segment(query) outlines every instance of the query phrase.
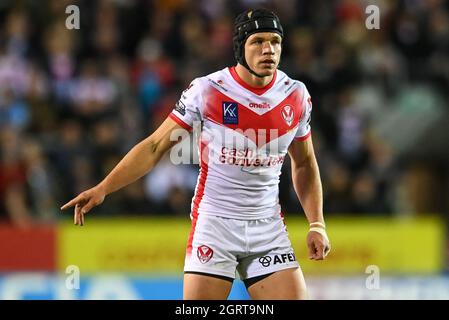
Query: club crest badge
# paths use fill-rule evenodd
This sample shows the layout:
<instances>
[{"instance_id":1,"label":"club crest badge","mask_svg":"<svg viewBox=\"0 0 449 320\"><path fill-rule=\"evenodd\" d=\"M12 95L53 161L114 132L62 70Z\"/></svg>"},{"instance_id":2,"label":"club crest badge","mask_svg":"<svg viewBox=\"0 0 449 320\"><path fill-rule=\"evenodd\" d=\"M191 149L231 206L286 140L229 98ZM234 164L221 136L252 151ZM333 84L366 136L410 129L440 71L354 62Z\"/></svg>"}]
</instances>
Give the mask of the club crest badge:
<instances>
[{"instance_id":1,"label":"club crest badge","mask_svg":"<svg viewBox=\"0 0 449 320\"><path fill-rule=\"evenodd\" d=\"M198 260L199 258L200 262L204 264L208 262L213 256L213 250L209 247L205 245L202 245L198 247L197 252Z\"/></svg>"},{"instance_id":2,"label":"club crest badge","mask_svg":"<svg viewBox=\"0 0 449 320\"><path fill-rule=\"evenodd\" d=\"M294 116L294 112L293 108L289 105L286 105L282 108L281 113L281 114L284 120L287 124L289 126L291 126L293 122Z\"/></svg>"}]
</instances>

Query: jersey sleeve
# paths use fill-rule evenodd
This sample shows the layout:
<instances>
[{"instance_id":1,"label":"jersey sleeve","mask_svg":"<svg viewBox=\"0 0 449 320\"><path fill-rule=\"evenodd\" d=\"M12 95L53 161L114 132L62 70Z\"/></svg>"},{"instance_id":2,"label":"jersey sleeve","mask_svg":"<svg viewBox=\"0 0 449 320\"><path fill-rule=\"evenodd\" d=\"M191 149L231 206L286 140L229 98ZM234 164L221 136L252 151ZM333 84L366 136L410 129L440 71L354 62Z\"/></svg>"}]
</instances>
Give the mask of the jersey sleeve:
<instances>
[{"instance_id":1,"label":"jersey sleeve","mask_svg":"<svg viewBox=\"0 0 449 320\"><path fill-rule=\"evenodd\" d=\"M189 86L183 91L180 98L176 104L169 117L176 122L182 127L188 130L191 130L195 121L201 121L202 119L201 111L202 105L202 92L201 83L198 78L191 82Z\"/></svg>"},{"instance_id":2,"label":"jersey sleeve","mask_svg":"<svg viewBox=\"0 0 449 320\"><path fill-rule=\"evenodd\" d=\"M297 131L296 130L295 138L296 140L303 141L307 139L311 134L311 125L310 127L312 108L312 104L311 97L305 85L302 85L303 89L302 109L301 107L302 112Z\"/></svg>"}]
</instances>

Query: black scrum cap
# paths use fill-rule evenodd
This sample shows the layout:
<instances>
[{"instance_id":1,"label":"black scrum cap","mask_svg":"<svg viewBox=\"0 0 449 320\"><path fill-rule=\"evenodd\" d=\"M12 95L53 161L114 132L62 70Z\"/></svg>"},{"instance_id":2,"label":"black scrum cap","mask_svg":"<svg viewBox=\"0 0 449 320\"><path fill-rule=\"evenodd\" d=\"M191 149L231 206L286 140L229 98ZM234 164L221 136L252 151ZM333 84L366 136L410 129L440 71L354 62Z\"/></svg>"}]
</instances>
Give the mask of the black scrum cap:
<instances>
[{"instance_id":1,"label":"black scrum cap","mask_svg":"<svg viewBox=\"0 0 449 320\"><path fill-rule=\"evenodd\" d=\"M246 67L251 73L255 74L249 67L245 61L244 46L247 39L251 34L262 32L277 32L283 39L283 30L279 19L275 13L265 9L256 9L254 10L247 10L237 16L234 23L234 33L233 37L234 53L237 62Z\"/></svg>"}]
</instances>

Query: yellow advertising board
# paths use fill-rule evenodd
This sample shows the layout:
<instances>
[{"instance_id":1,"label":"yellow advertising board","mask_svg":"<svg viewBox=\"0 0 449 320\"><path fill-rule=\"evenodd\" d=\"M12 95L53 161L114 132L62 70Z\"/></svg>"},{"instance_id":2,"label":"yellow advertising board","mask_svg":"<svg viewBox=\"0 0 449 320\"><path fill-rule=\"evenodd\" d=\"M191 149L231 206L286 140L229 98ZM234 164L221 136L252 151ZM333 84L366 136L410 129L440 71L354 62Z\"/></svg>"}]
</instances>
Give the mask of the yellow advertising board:
<instances>
[{"instance_id":1,"label":"yellow advertising board","mask_svg":"<svg viewBox=\"0 0 449 320\"><path fill-rule=\"evenodd\" d=\"M391 218L354 218L327 219L327 227L332 249L325 261L312 261L308 259L305 237L308 227L302 227L298 224L292 224L291 232L288 224L289 233L300 263L305 274L355 274L365 273L367 267L373 265L378 267L381 272L392 273L433 273L442 271L444 262L445 242L445 226L438 218L403 219Z\"/></svg>"},{"instance_id":2,"label":"yellow advertising board","mask_svg":"<svg viewBox=\"0 0 449 320\"><path fill-rule=\"evenodd\" d=\"M70 223L60 224L58 253L60 270L64 270L69 265L77 265L81 271L86 273L99 272L132 272L141 273L157 271L166 272L181 272L183 265L186 245L190 228L190 223L188 219L91 219L82 227L77 227Z\"/></svg>"},{"instance_id":3,"label":"yellow advertising board","mask_svg":"<svg viewBox=\"0 0 449 320\"><path fill-rule=\"evenodd\" d=\"M363 274L368 266L375 265L384 273L432 273L442 271L444 259L445 230L442 222L436 218L403 219L383 218L327 218L328 233L332 246L331 252L325 261L312 261L308 259L306 241L307 225L304 218L286 215L287 228L299 262L305 274ZM151 272L182 273L185 250L190 228L190 220L181 218L165 219L154 218L142 219L90 219L85 227L76 227L70 223L61 223L58 235L58 264L61 271L69 265L77 265L83 273L112 272L142 273Z\"/></svg>"}]
</instances>

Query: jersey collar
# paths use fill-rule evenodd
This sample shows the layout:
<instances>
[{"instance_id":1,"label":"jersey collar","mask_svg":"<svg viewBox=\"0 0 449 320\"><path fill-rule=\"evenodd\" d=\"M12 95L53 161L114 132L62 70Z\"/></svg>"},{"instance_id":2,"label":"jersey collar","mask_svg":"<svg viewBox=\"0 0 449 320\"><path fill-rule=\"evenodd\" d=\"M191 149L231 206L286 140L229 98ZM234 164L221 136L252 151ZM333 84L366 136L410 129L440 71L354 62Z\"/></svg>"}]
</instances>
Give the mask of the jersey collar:
<instances>
[{"instance_id":1,"label":"jersey collar","mask_svg":"<svg viewBox=\"0 0 449 320\"><path fill-rule=\"evenodd\" d=\"M259 88L254 87L248 84L241 79L237 73L234 66L228 68L231 75L236 82L246 89L258 95L262 95L263 94L271 88L274 84L276 80L277 75L277 71L276 69L272 80L266 86Z\"/></svg>"}]
</instances>

